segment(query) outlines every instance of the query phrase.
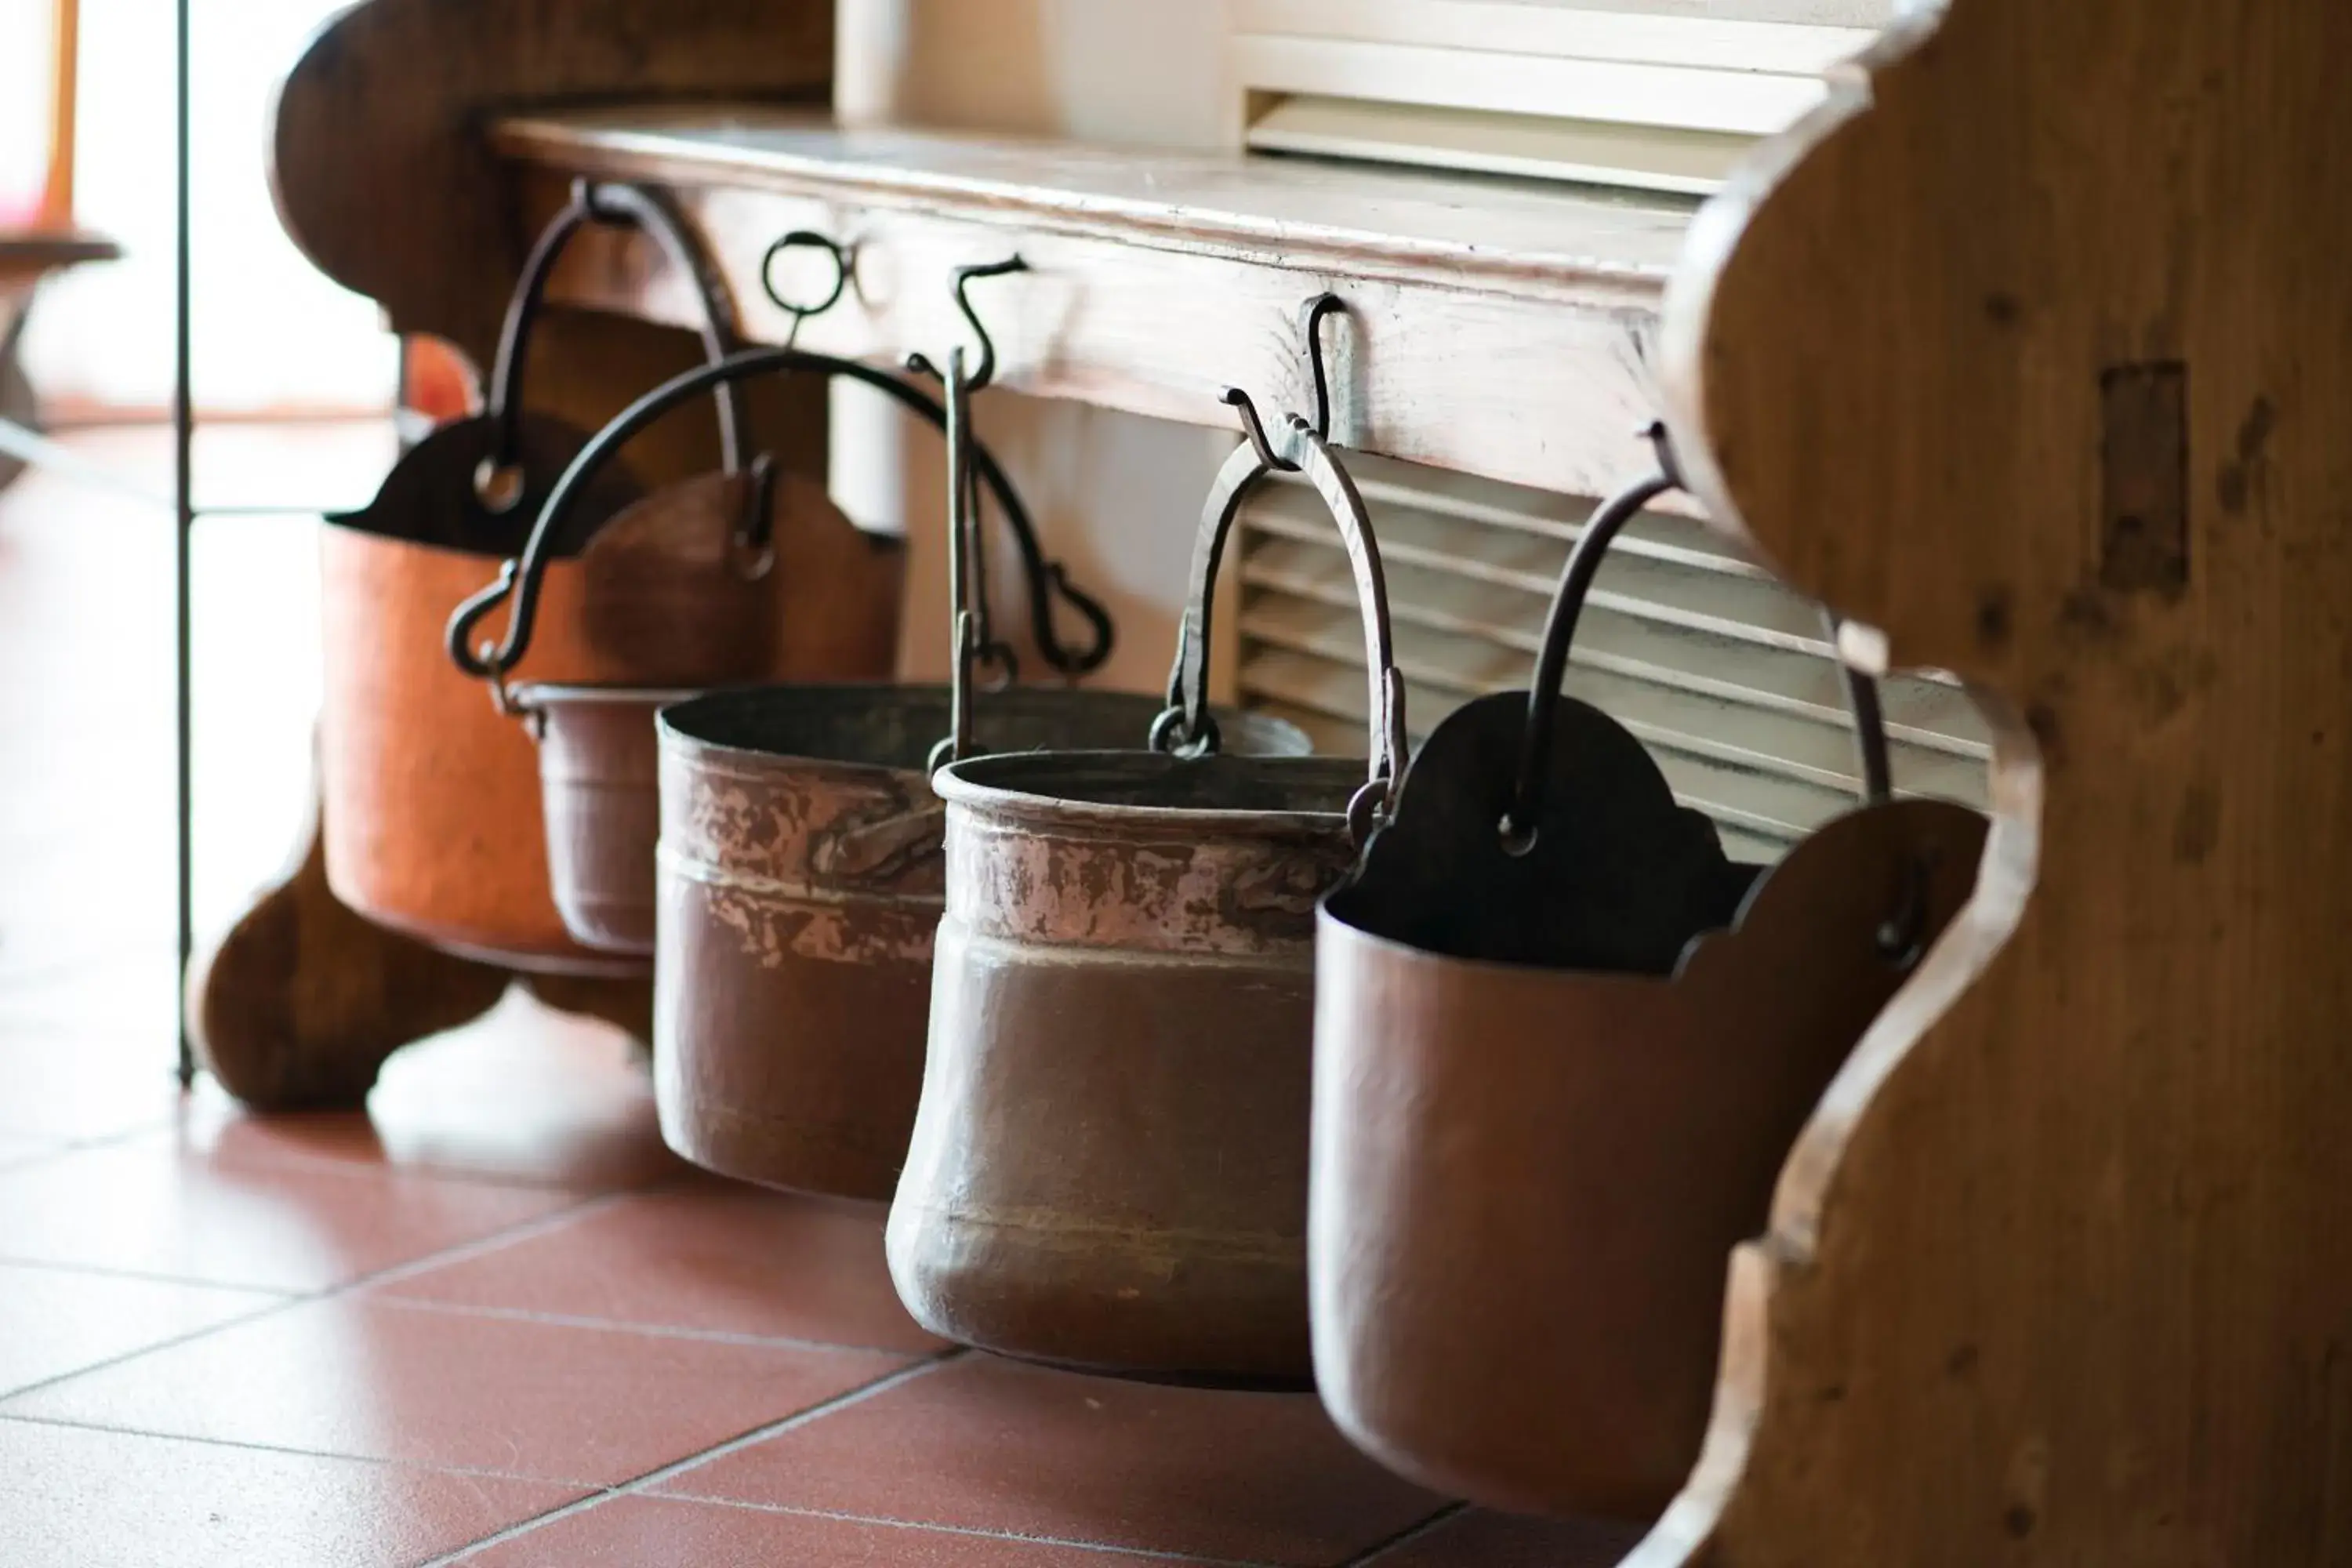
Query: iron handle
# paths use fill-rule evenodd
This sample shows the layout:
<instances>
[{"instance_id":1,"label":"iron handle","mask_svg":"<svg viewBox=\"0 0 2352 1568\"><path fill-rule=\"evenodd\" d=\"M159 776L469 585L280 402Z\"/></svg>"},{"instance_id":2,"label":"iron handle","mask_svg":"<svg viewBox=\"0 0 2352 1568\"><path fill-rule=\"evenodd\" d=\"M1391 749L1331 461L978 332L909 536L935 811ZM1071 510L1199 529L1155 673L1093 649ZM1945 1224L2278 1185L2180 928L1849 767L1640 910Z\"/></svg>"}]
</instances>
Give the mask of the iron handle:
<instances>
[{"instance_id":1,"label":"iron handle","mask_svg":"<svg viewBox=\"0 0 2352 1568\"><path fill-rule=\"evenodd\" d=\"M449 624L446 649L459 670L486 680L516 668L529 649L541 579L565 522L594 479L631 438L671 410L716 388L766 374L803 372L852 379L878 390L938 429L945 427L945 409L939 400L898 375L856 361L788 347L742 350L723 361L689 369L648 392L618 415L579 452L551 490L516 570L512 609L504 638L498 648L479 653L465 640L483 611L461 626L464 605ZM1045 561L1025 508L994 456L975 440L971 458L980 481L993 496L1020 550L1031 591L1031 609L1039 644L1049 664L1072 676L1097 668L1109 655L1114 632L1110 617L1097 600L1071 585L1059 564ZM1051 597L1056 594L1077 610L1093 632L1090 645L1076 650L1063 643L1054 623Z\"/></svg>"}]
</instances>

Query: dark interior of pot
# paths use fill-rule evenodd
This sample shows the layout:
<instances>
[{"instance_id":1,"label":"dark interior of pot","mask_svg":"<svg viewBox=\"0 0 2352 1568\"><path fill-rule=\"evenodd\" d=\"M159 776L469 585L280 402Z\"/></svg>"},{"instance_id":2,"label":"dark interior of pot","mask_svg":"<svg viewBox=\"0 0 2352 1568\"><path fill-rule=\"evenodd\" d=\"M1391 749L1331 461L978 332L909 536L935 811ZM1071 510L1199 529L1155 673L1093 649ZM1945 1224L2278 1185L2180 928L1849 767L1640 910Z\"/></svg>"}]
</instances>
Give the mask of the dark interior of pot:
<instances>
[{"instance_id":1,"label":"dark interior of pot","mask_svg":"<svg viewBox=\"0 0 2352 1568\"><path fill-rule=\"evenodd\" d=\"M984 756L958 764L952 776L964 784L1058 801L1113 807L1163 810L1339 815L1366 780L1366 765L1359 759L1244 755L1227 752L1202 758L1183 758L1144 751L1071 752Z\"/></svg>"},{"instance_id":2,"label":"dark interior of pot","mask_svg":"<svg viewBox=\"0 0 2352 1568\"><path fill-rule=\"evenodd\" d=\"M762 687L715 693L667 709L660 719L665 731L701 745L738 752L920 770L950 726L950 692L945 686L874 685ZM1034 686L981 695L974 701L974 751L983 754L1072 750L1111 751L1141 747L1164 704L1158 696ZM1228 745L1265 756L1300 757L1311 748L1304 733L1286 722L1260 715L1220 713Z\"/></svg>"}]
</instances>

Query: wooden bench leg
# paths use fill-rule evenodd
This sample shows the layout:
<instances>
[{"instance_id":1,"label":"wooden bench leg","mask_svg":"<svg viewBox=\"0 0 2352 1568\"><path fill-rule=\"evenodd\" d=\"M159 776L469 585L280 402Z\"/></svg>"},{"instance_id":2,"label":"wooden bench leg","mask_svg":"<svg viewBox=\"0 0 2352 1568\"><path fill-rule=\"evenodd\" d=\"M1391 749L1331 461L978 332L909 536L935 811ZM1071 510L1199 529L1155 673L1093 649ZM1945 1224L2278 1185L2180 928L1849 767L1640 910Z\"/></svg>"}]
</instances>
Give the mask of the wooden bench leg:
<instances>
[{"instance_id":1,"label":"wooden bench leg","mask_svg":"<svg viewBox=\"0 0 2352 1568\"><path fill-rule=\"evenodd\" d=\"M403 1045L469 1021L496 1005L509 983L506 970L447 954L372 923L340 902L329 887L316 813L308 842L292 875L262 896L214 948L200 955L188 974L184 1017L200 1060L235 1098L257 1110L353 1109L362 1106L383 1062Z\"/></svg>"},{"instance_id":2,"label":"wooden bench leg","mask_svg":"<svg viewBox=\"0 0 2352 1568\"><path fill-rule=\"evenodd\" d=\"M469 1023L490 1009L517 978L549 1007L612 1023L646 1049L651 1035L652 991L649 978L593 978L528 973L453 955L372 922L337 900L326 875L321 810L314 790L310 817L292 869L191 965L184 1001L186 1026L201 1063L241 1102L261 1111L361 1108L384 1061L405 1044Z\"/></svg>"}]
</instances>

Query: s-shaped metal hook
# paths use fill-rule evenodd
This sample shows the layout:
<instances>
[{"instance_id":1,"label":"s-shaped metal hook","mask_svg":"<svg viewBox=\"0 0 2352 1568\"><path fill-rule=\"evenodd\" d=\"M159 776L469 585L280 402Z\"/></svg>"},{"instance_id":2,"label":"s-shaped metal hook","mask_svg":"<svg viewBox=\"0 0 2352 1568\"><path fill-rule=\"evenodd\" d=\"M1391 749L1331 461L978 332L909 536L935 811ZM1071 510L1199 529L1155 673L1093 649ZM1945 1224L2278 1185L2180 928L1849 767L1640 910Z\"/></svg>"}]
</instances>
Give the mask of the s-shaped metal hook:
<instances>
[{"instance_id":1,"label":"s-shaped metal hook","mask_svg":"<svg viewBox=\"0 0 2352 1568\"><path fill-rule=\"evenodd\" d=\"M1302 308L1303 332L1314 395L1314 416L1310 426L1318 437L1328 440L1331 416L1329 384L1319 330L1326 317L1347 310L1344 300L1327 290L1309 299ZM1245 436L1265 467L1282 471L1297 471L1298 465L1281 458L1273 447L1251 396L1239 386L1228 386L1221 393L1221 402L1238 409Z\"/></svg>"},{"instance_id":2,"label":"s-shaped metal hook","mask_svg":"<svg viewBox=\"0 0 2352 1568\"><path fill-rule=\"evenodd\" d=\"M998 364L993 341L971 303L967 289L971 279L1000 276L1027 270L1027 262L1017 254L998 262L961 266L953 273L953 290L958 308L979 342L979 362L969 376L966 389L975 393L987 387L992 381ZM917 351L906 356L906 368L946 383L946 374L925 354Z\"/></svg>"}]
</instances>

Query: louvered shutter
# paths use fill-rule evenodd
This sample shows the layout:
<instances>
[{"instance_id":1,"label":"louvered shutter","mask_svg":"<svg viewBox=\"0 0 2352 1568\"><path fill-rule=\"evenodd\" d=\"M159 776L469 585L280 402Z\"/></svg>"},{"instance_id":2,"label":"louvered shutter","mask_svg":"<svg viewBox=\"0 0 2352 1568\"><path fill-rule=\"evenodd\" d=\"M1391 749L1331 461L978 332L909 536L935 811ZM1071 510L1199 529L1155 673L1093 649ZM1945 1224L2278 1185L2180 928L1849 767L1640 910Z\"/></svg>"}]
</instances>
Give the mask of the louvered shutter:
<instances>
[{"instance_id":1,"label":"louvered shutter","mask_svg":"<svg viewBox=\"0 0 2352 1568\"><path fill-rule=\"evenodd\" d=\"M1654 512L1627 526L1601 571L1572 652L1568 690L1617 717L1647 745L1680 798L1715 817L1734 857L1764 863L1857 800L1859 760L1822 612L1696 521ZM1464 700L1527 685L1552 589L1592 503L1356 454L1345 455L1370 509L1386 570L1411 726L1417 740ZM1351 578L1330 519L1313 491L1295 480L1263 487L1240 516L1240 699L1297 721L1333 753L1363 754L1366 677ZM1899 675L1883 688L1896 791L1985 805L1989 745L1982 720L1955 684Z\"/></svg>"}]
</instances>

